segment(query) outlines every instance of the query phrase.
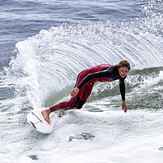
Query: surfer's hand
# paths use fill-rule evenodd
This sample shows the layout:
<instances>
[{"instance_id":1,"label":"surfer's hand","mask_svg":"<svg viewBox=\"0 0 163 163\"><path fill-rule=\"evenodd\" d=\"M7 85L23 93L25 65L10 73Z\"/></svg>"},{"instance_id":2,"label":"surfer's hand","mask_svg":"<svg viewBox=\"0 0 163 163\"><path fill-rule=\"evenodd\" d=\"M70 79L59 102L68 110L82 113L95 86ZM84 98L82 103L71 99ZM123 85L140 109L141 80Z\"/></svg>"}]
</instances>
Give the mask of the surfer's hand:
<instances>
[{"instance_id":1,"label":"surfer's hand","mask_svg":"<svg viewBox=\"0 0 163 163\"><path fill-rule=\"evenodd\" d=\"M71 96L73 97L77 97L76 96L79 92L79 88L75 87L71 92Z\"/></svg>"},{"instance_id":2,"label":"surfer's hand","mask_svg":"<svg viewBox=\"0 0 163 163\"><path fill-rule=\"evenodd\" d=\"M124 110L124 112L127 112L127 108L126 103L123 99L122 104L122 110Z\"/></svg>"}]
</instances>

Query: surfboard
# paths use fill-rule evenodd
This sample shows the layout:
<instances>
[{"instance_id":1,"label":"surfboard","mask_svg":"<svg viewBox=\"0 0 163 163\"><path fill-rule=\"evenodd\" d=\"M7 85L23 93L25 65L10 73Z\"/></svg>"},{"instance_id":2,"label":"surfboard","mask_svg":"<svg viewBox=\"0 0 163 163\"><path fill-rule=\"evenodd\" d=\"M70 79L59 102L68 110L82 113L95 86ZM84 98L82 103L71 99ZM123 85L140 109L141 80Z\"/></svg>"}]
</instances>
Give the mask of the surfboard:
<instances>
[{"instance_id":1,"label":"surfboard","mask_svg":"<svg viewBox=\"0 0 163 163\"><path fill-rule=\"evenodd\" d=\"M48 134L50 134L52 132L54 124L56 124L56 123L58 119L58 117L53 111L50 115L50 122L52 123L48 124L47 122L44 118L41 112L41 111L46 108L43 108L39 110L34 110L30 112L27 116L27 119L28 121L35 130L41 133Z\"/></svg>"}]
</instances>

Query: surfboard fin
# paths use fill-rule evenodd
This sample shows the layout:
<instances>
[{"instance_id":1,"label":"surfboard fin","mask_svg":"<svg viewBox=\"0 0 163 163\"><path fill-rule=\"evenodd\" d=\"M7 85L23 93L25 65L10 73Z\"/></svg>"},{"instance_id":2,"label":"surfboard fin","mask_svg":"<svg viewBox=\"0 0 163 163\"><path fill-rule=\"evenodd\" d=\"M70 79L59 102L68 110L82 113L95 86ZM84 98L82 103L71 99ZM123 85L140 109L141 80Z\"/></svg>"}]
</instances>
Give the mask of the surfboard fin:
<instances>
[{"instance_id":1,"label":"surfboard fin","mask_svg":"<svg viewBox=\"0 0 163 163\"><path fill-rule=\"evenodd\" d=\"M35 129L37 128L35 127L34 122L33 124L30 120L30 122Z\"/></svg>"}]
</instances>

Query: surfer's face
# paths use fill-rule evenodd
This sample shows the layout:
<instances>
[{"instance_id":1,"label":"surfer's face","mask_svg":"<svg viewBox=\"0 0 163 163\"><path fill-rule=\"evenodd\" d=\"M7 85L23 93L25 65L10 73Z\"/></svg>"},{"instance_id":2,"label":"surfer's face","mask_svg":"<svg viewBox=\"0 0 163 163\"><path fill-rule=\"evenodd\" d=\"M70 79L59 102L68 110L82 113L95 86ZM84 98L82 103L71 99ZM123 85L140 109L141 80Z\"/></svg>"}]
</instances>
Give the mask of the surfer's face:
<instances>
[{"instance_id":1,"label":"surfer's face","mask_svg":"<svg viewBox=\"0 0 163 163\"><path fill-rule=\"evenodd\" d=\"M120 67L122 68L118 68L119 74L122 78L126 78L125 77L129 71L127 67Z\"/></svg>"}]
</instances>

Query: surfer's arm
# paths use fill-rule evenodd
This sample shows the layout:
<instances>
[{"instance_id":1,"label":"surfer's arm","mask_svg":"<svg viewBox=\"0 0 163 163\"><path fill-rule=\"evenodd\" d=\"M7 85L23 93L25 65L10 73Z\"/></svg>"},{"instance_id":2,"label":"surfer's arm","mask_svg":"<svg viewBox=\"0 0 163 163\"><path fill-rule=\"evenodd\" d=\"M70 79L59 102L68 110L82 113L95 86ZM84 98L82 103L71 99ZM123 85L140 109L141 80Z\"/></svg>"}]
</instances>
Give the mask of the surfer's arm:
<instances>
[{"instance_id":1,"label":"surfer's arm","mask_svg":"<svg viewBox=\"0 0 163 163\"><path fill-rule=\"evenodd\" d=\"M120 81L119 85L122 99L122 110L124 110L124 112L127 112L127 108L125 100L125 86L124 79L120 79Z\"/></svg>"},{"instance_id":2,"label":"surfer's arm","mask_svg":"<svg viewBox=\"0 0 163 163\"><path fill-rule=\"evenodd\" d=\"M98 72L89 74L81 81L79 85L72 90L71 95L72 97L76 97L76 96L79 92L81 88L91 80L94 79L102 78L106 77L107 78L111 76L111 73L110 73L106 70L102 71L100 71Z\"/></svg>"},{"instance_id":3,"label":"surfer's arm","mask_svg":"<svg viewBox=\"0 0 163 163\"><path fill-rule=\"evenodd\" d=\"M124 79L120 79L119 83L120 91L122 99L123 100L125 101L125 86Z\"/></svg>"},{"instance_id":4,"label":"surfer's arm","mask_svg":"<svg viewBox=\"0 0 163 163\"><path fill-rule=\"evenodd\" d=\"M110 73L109 69L106 70L97 72L88 74L80 83L80 84L76 87L80 89L91 80L93 79L106 78L111 78L112 76L111 71Z\"/></svg>"},{"instance_id":5,"label":"surfer's arm","mask_svg":"<svg viewBox=\"0 0 163 163\"><path fill-rule=\"evenodd\" d=\"M112 75L110 69L107 69L105 70L93 73L88 74L79 84L79 85L72 90L71 95L72 97L76 97L76 96L79 92L81 88L91 80L93 79L106 78L111 78Z\"/></svg>"}]
</instances>

